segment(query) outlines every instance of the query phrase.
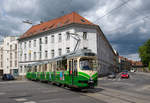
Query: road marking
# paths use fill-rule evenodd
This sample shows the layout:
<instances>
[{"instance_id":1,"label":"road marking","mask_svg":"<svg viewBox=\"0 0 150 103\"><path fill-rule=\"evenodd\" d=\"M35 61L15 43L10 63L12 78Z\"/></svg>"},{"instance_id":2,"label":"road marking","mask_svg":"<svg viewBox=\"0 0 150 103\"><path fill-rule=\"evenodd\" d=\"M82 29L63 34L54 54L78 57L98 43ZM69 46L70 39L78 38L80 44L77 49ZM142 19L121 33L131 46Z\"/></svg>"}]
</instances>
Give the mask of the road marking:
<instances>
[{"instance_id":1,"label":"road marking","mask_svg":"<svg viewBox=\"0 0 150 103\"><path fill-rule=\"evenodd\" d=\"M133 103L135 102L136 103L149 103L149 96L139 94L135 93L128 92L124 91L115 90L108 88L101 88L106 90L101 92L103 95L103 93L107 95L114 96L114 98L119 98L123 100L124 99L128 101L133 101Z\"/></svg>"},{"instance_id":2,"label":"road marking","mask_svg":"<svg viewBox=\"0 0 150 103\"><path fill-rule=\"evenodd\" d=\"M98 80L104 80L104 78L98 78Z\"/></svg>"},{"instance_id":3,"label":"road marking","mask_svg":"<svg viewBox=\"0 0 150 103\"><path fill-rule=\"evenodd\" d=\"M144 85L146 86L142 86L139 90L139 88L136 89L136 91L143 91L144 90L149 91L150 89L150 85Z\"/></svg>"},{"instance_id":4,"label":"road marking","mask_svg":"<svg viewBox=\"0 0 150 103\"><path fill-rule=\"evenodd\" d=\"M119 81L121 81L120 77L118 80Z\"/></svg>"},{"instance_id":5,"label":"road marking","mask_svg":"<svg viewBox=\"0 0 150 103\"><path fill-rule=\"evenodd\" d=\"M17 98L19 99L14 99L19 102L27 101L27 99L23 98Z\"/></svg>"},{"instance_id":6,"label":"road marking","mask_svg":"<svg viewBox=\"0 0 150 103\"><path fill-rule=\"evenodd\" d=\"M98 100L103 100L104 102L113 103L132 103L127 101L126 101L116 98L108 96L102 94L94 93L96 94L90 93L89 93L85 94L85 95L89 96Z\"/></svg>"},{"instance_id":7,"label":"road marking","mask_svg":"<svg viewBox=\"0 0 150 103\"><path fill-rule=\"evenodd\" d=\"M28 102L23 102L26 103L37 103L34 101L26 101Z\"/></svg>"},{"instance_id":8,"label":"road marking","mask_svg":"<svg viewBox=\"0 0 150 103\"><path fill-rule=\"evenodd\" d=\"M25 80L21 80L23 81L4 81L0 82L0 84L4 84L11 83L20 83L29 82Z\"/></svg>"}]
</instances>

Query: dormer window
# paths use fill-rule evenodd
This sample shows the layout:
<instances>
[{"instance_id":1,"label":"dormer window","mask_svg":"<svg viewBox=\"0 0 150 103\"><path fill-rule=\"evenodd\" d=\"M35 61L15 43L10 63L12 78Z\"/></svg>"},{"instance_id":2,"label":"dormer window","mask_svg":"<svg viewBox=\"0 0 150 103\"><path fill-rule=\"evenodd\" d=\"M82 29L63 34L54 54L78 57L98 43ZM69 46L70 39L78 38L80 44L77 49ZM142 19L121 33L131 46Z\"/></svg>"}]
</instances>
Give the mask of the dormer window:
<instances>
[{"instance_id":1,"label":"dormer window","mask_svg":"<svg viewBox=\"0 0 150 103\"><path fill-rule=\"evenodd\" d=\"M53 24L48 28L50 29L55 25Z\"/></svg>"},{"instance_id":2,"label":"dormer window","mask_svg":"<svg viewBox=\"0 0 150 103\"><path fill-rule=\"evenodd\" d=\"M81 19L79 19L83 22L85 22L85 20Z\"/></svg>"},{"instance_id":3,"label":"dormer window","mask_svg":"<svg viewBox=\"0 0 150 103\"><path fill-rule=\"evenodd\" d=\"M60 21L57 25L57 27L60 27L61 24Z\"/></svg>"},{"instance_id":4,"label":"dormer window","mask_svg":"<svg viewBox=\"0 0 150 103\"><path fill-rule=\"evenodd\" d=\"M64 24L70 23L69 22L70 20L69 19L65 21Z\"/></svg>"}]
</instances>

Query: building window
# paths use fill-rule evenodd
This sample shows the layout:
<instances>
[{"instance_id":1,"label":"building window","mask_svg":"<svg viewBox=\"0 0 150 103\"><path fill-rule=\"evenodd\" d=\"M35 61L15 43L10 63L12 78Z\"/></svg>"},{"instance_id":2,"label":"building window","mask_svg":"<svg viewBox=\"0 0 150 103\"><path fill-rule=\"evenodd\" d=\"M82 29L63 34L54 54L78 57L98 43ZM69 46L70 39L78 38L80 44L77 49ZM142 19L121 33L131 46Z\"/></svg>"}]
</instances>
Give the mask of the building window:
<instances>
[{"instance_id":1,"label":"building window","mask_svg":"<svg viewBox=\"0 0 150 103\"><path fill-rule=\"evenodd\" d=\"M51 35L51 43L54 43L54 35Z\"/></svg>"},{"instance_id":2,"label":"building window","mask_svg":"<svg viewBox=\"0 0 150 103\"><path fill-rule=\"evenodd\" d=\"M22 51L20 54L20 61L22 61Z\"/></svg>"},{"instance_id":3,"label":"building window","mask_svg":"<svg viewBox=\"0 0 150 103\"><path fill-rule=\"evenodd\" d=\"M87 47L83 47L83 49L89 49Z\"/></svg>"},{"instance_id":4,"label":"building window","mask_svg":"<svg viewBox=\"0 0 150 103\"><path fill-rule=\"evenodd\" d=\"M58 35L58 42L61 42L62 41L62 37L61 33L59 34Z\"/></svg>"},{"instance_id":5,"label":"building window","mask_svg":"<svg viewBox=\"0 0 150 103\"><path fill-rule=\"evenodd\" d=\"M34 40L34 47L36 47L36 40Z\"/></svg>"},{"instance_id":6,"label":"building window","mask_svg":"<svg viewBox=\"0 0 150 103\"><path fill-rule=\"evenodd\" d=\"M66 40L70 40L70 33L68 32L66 32Z\"/></svg>"},{"instance_id":7,"label":"building window","mask_svg":"<svg viewBox=\"0 0 150 103\"><path fill-rule=\"evenodd\" d=\"M17 44L15 44L15 50L17 50Z\"/></svg>"},{"instance_id":8,"label":"building window","mask_svg":"<svg viewBox=\"0 0 150 103\"><path fill-rule=\"evenodd\" d=\"M36 52L34 52L34 60L36 60Z\"/></svg>"},{"instance_id":9,"label":"building window","mask_svg":"<svg viewBox=\"0 0 150 103\"><path fill-rule=\"evenodd\" d=\"M60 57L62 54L62 49L58 49L58 53Z\"/></svg>"},{"instance_id":10,"label":"building window","mask_svg":"<svg viewBox=\"0 0 150 103\"><path fill-rule=\"evenodd\" d=\"M39 48L40 51L42 51L42 45L40 45Z\"/></svg>"},{"instance_id":11,"label":"building window","mask_svg":"<svg viewBox=\"0 0 150 103\"><path fill-rule=\"evenodd\" d=\"M42 44L42 38L39 39L39 44Z\"/></svg>"},{"instance_id":12,"label":"building window","mask_svg":"<svg viewBox=\"0 0 150 103\"><path fill-rule=\"evenodd\" d=\"M24 42L24 48L26 48L26 42Z\"/></svg>"},{"instance_id":13,"label":"building window","mask_svg":"<svg viewBox=\"0 0 150 103\"><path fill-rule=\"evenodd\" d=\"M42 57L42 52L40 52L39 55L39 59L43 58Z\"/></svg>"},{"instance_id":14,"label":"building window","mask_svg":"<svg viewBox=\"0 0 150 103\"><path fill-rule=\"evenodd\" d=\"M17 52L15 52L15 59L17 59Z\"/></svg>"},{"instance_id":15,"label":"building window","mask_svg":"<svg viewBox=\"0 0 150 103\"><path fill-rule=\"evenodd\" d=\"M68 46L66 49L66 53L70 53L70 48Z\"/></svg>"},{"instance_id":16,"label":"building window","mask_svg":"<svg viewBox=\"0 0 150 103\"><path fill-rule=\"evenodd\" d=\"M1 67L3 67L3 62L1 62Z\"/></svg>"},{"instance_id":17,"label":"building window","mask_svg":"<svg viewBox=\"0 0 150 103\"><path fill-rule=\"evenodd\" d=\"M54 50L51 50L51 57L54 58Z\"/></svg>"},{"instance_id":18,"label":"building window","mask_svg":"<svg viewBox=\"0 0 150 103\"><path fill-rule=\"evenodd\" d=\"M83 39L86 40L87 38L87 32L83 32Z\"/></svg>"},{"instance_id":19,"label":"building window","mask_svg":"<svg viewBox=\"0 0 150 103\"><path fill-rule=\"evenodd\" d=\"M12 45L10 45L10 50L12 50Z\"/></svg>"},{"instance_id":20,"label":"building window","mask_svg":"<svg viewBox=\"0 0 150 103\"><path fill-rule=\"evenodd\" d=\"M48 51L45 51L45 58L48 58Z\"/></svg>"},{"instance_id":21,"label":"building window","mask_svg":"<svg viewBox=\"0 0 150 103\"><path fill-rule=\"evenodd\" d=\"M24 61L26 61L27 57L26 53L25 55L24 53Z\"/></svg>"},{"instance_id":22,"label":"building window","mask_svg":"<svg viewBox=\"0 0 150 103\"><path fill-rule=\"evenodd\" d=\"M31 61L31 53L29 53L29 61Z\"/></svg>"},{"instance_id":23,"label":"building window","mask_svg":"<svg viewBox=\"0 0 150 103\"><path fill-rule=\"evenodd\" d=\"M10 59L12 59L12 53L10 53Z\"/></svg>"},{"instance_id":24,"label":"building window","mask_svg":"<svg viewBox=\"0 0 150 103\"><path fill-rule=\"evenodd\" d=\"M29 48L31 48L31 41L29 41Z\"/></svg>"},{"instance_id":25,"label":"building window","mask_svg":"<svg viewBox=\"0 0 150 103\"><path fill-rule=\"evenodd\" d=\"M22 73L22 66L20 66L20 73Z\"/></svg>"},{"instance_id":26,"label":"building window","mask_svg":"<svg viewBox=\"0 0 150 103\"><path fill-rule=\"evenodd\" d=\"M10 61L10 67L12 67L12 61Z\"/></svg>"},{"instance_id":27,"label":"building window","mask_svg":"<svg viewBox=\"0 0 150 103\"><path fill-rule=\"evenodd\" d=\"M48 44L48 37L45 37L45 44Z\"/></svg>"},{"instance_id":28,"label":"building window","mask_svg":"<svg viewBox=\"0 0 150 103\"><path fill-rule=\"evenodd\" d=\"M17 67L17 60L15 60L15 67Z\"/></svg>"},{"instance_id":29,"label":"building window","mask_svg":"<svg viewBox=\"0 0 150 103\"><path fill-rule=\"evenodd\" d=\"M22 49L22 43L20 43L20 49Z\"/></svg>"},{"instance_id":30,"label":"building window","mask_svg":"<svg viewBox=\"0 0 150 103\"><path fill-rule=\"evenodd\" d=\"M1 59L3 59L3 55L1 55Z\"/></svg>"}]
</instances>

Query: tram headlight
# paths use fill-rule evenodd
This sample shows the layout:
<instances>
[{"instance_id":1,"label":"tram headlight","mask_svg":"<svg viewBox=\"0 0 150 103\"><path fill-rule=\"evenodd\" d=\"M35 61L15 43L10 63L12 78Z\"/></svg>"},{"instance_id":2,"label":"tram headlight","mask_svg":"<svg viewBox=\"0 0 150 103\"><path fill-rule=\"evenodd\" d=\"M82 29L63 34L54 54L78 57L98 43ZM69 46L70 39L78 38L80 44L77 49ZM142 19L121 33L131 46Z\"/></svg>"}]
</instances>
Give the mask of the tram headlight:
<instances>
[{"instance_id":1,"label":"tram headlight","mask_svg":"<svg viewBox=\"0 0 150 103\"><path fill-rule=\"evenodd\" d=\"M92 77L91 79L90 77L90 81L93 81Z\"/></svg>"}]
</instances>

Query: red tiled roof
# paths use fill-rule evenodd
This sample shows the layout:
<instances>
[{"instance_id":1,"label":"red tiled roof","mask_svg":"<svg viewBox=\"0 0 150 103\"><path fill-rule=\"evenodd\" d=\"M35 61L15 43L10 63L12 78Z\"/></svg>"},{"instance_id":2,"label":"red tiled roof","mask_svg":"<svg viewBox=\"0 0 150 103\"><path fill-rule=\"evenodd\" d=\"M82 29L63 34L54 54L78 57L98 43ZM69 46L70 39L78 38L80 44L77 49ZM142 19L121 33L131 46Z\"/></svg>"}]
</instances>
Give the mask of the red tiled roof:
<instances>
[{"instance_id":1,"label":"red tiled roof","mask_svg":"<svg viewBox=\"0 0 150 103\"><path fill-rule=\"evenodd\" d=\"M29 30L22 35L21 35L19 39L21 39L29 37L45 31L58 28L59 27L60 27L73 23L83 24L90 25L96 25L92 23L78 14L74 12L71 13L58 18L45 22L42 23L37 25L32 26Z\"/></svg>"}]
</instances>

